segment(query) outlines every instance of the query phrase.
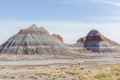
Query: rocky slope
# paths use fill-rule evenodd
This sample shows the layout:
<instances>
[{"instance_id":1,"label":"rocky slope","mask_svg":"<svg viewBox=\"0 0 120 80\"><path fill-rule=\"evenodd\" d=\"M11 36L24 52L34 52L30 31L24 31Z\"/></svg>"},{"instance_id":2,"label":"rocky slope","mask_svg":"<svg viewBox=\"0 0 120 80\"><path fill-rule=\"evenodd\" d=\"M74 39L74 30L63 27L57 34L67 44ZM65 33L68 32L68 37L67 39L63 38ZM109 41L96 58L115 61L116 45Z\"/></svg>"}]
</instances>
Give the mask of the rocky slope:
<instances>
[{"instance_id":1,"label":"rocky slope","mask_svg":"<svg viewBox=\"0 0 120 80\"><path fill-rule=\"evenodd\" d=\"M66 49L64 44L63 42L63 38L59 35L55 34L51 35L45 28L41 27L37 27L36 25L33 25L25 29L20 30L19 32L10 38L4 43L0 46L0 53L9 54L33 54L46 55L50 56L51 55L65 55L63 56L67 55L68 52L69 54L69 50Z\"/></svg>"},{"instance_id":2,"label":"rocky slope","mask_svg":"<svg viewBox=\"0 0 120 80\"><path fill-rule=\"evenodd\" d=\"M36 54L40 55L37 57L41 59L56 58L75 58L73 59L80 58L86 58L91 57L90 51L92 53L116 53L118 54L113 54L115 55L114 57L119 57L120 47L120 45L117 43L107 38L98 31L96 30L92 30L84 37L77 40L76 44L71 45L67 44L64 43L63 37L57 34L51 34L43 27L38 27L35 25L33 25L25 29L20 30L18 33L11 37L4 43L0 46L0 53L3 54L9 54L26 55ZM97 58L97 56L101 56L93 54L92 57ZM113 56L112 54L109 56L113 57ZM104 56L103 54L102 56ZM89 54L86 54L87 53ZM33 56L32 57L33 59ZM36 60L36 57L35 58Z\"/></svg>"},{"instance_id":3,"label":"rocky slope","mask_svg":"<svg viewBox=\"0 0 120 80\"><path fill-rule=\"evenodd\" d=\"M120 50L119 51L120 45L119 44L107 38L98 31L96 30L92 30L87 34L88 35L84 37L77 40L77 42L78 43L74 44L80 47L84 47L86 50L94 52L119 52Z\"/></svg>"}]
</instances>

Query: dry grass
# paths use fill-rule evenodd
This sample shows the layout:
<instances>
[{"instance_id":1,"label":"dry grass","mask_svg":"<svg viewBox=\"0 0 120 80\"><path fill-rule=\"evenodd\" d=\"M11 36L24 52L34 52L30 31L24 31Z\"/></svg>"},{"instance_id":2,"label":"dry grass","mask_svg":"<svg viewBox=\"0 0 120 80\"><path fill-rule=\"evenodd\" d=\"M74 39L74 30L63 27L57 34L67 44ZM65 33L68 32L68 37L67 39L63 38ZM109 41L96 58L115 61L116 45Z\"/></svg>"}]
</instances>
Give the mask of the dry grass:
<instances>
[{"instance_id":1,"label":"dry grass","mask_svg":"<svg viewBox=\"0 0 120 80\"><path fill-rule=\"evenodd\" d=\"M82 68L78 65L67 65L65 66L58 66L60 67L52 66L0 66L0 80L120 80L120 65L102 65L98 67L90 68Z\"/></svg>"}]
</instances>

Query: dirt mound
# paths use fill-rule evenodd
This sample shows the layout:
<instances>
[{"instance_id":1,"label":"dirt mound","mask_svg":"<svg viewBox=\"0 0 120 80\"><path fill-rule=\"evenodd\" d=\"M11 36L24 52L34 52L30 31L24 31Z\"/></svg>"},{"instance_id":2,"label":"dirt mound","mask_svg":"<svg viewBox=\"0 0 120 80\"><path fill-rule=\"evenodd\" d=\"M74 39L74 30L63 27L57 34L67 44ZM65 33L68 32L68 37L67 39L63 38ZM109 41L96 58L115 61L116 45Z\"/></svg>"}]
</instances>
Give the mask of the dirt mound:
<instances>
[{"instance_id":1,"label":"dirt mound","mask_svg":"<svg viewBox=\"0 0 120 80\"><path fill-rule=\"evenodd\" d=\"M4 43L0 46L0 53L8 53L23 54L45 54L43 53L48 54L46 53L53 54L54 52L58 53L62 53L61 54L65 52L65 50L61 50L65 48L64 47L63 38L59 35L52 35L43 27L37 27L34 23L33 25L25 29L20 30L19 32L10 38ZM58 49L59 48L61 49Z\"/></svg>"},{"instance_id":2,"label":"dirt mound","mask_svg":"<svg viewBox=\"0 0 120 80\"><path fill-rule=\"evenodd\" d=\"M88 50L92 51L93 52L106 52L111 51L109 52L117 51L114 49L118 49L116 48L120 47L120 45L117 43L107 38L98 31L96 30L91 30L87 35L86 37L81 38L77 40L77 44L81 44L80 45Z\"/></svg>"}]
</instances>

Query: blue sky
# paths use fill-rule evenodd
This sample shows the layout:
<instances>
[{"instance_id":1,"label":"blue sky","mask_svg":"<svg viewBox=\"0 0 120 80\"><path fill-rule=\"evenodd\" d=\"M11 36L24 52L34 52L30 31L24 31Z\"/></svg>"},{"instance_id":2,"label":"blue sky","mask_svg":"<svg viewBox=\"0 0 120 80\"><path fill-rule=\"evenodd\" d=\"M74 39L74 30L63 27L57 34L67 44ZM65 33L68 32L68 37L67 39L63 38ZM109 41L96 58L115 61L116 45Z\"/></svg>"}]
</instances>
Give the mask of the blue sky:
<instances>
[{"instance_id":1,"label":"blue sky","mask_svg":"<svg viewBox=\"0 0 120 80\"><path fill-rule=\"evenodd\" d=\"M1 31L0 38L0 43L1 43L8 39L8 37L9 37L14 34L20 29L28 26L32 24L36 24L39 26L44 26L51 32L58 33L65 37L65 42L72 43L70 42L75 42L79 37L84 36L85 36L87 32L91 29L97 29L105 35L110 38L120 43L120 36L119 38L120 33L119 29L120 25L120 1L118 0L0 0L0 33Z\"/></svg>"}]
</instances>

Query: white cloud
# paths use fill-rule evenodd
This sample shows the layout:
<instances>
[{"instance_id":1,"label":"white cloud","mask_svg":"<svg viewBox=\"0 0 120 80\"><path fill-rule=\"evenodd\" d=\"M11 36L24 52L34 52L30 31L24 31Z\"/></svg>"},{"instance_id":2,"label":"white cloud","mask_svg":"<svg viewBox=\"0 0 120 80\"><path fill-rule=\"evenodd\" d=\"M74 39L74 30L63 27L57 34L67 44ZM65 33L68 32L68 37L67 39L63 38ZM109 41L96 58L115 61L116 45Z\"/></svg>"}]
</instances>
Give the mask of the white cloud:
<instances>
[{"instance_id":1,"label":"white cloud","mask_svg":"<svg viewBox=\"0 0 120 80\"><path fill-rule=\"evenodd\" d=\"M98 2L110 5L117 7L120 7L120 2L119 1L111 0L93 0L91 1Z\"/></svg>"}]
</instances>

